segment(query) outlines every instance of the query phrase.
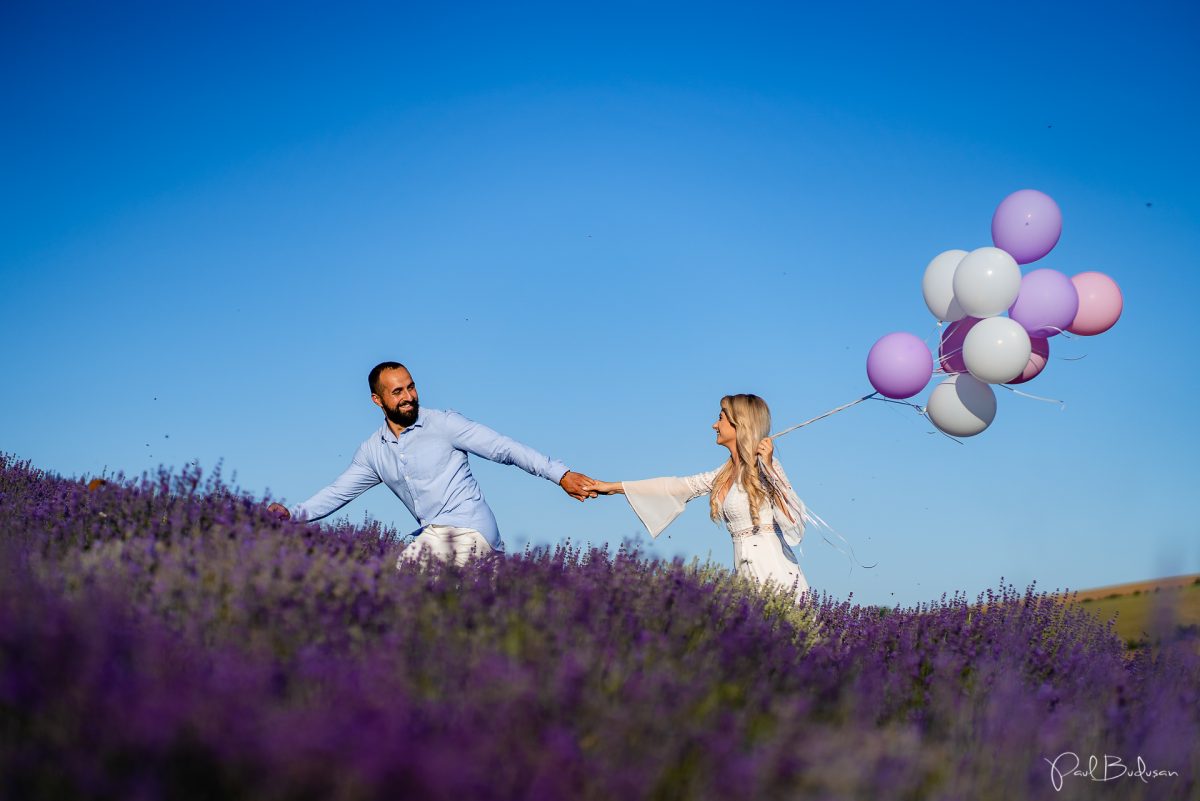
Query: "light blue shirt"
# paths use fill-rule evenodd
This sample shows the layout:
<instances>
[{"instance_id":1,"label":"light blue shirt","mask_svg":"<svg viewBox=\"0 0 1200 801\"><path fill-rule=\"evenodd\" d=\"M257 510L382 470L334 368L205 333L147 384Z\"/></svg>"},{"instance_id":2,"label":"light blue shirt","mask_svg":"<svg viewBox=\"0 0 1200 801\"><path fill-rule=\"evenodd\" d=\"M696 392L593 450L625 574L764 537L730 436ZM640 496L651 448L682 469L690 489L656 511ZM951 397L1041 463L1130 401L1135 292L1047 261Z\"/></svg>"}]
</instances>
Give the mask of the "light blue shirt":
<instances>
[{"instance_id":1,"label":"light blue shirt","mask_svg":"<svg viewBox=\"0 0 1200 801\"><path fill-rule=\"evenodd\" d=\"M422 526L437 524L478 530L496 551L504 550L497 523L469 467L468 453L500 463L516 465L529 473L557 483L568 470L565 465L456 412L421 408L416 421L395 437L386 423L360 445L349 467L327 487L289 510L295 519L323 519L380 482L386 484Z\"/></svg>"}]
</instances>

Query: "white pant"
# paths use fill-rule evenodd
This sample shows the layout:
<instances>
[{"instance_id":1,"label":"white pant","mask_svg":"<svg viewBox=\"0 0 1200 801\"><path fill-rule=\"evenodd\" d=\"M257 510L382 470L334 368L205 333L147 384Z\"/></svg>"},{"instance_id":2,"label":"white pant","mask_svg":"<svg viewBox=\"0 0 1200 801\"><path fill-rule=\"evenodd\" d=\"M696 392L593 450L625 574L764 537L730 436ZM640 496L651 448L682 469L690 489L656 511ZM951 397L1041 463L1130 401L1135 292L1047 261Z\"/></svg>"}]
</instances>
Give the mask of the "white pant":
<instances>
[{"instance_id":1,"label":"white pant","mask_svg":"<svg viewBox=\"0 0 1200 801\"><path fill-rule=\"evenodd\" d=\"M406 564L418 563L423 559L437 559L444 562L451 562L456 565L464 565L470 558L485 556L493 553L493 549L480 532L472 529L441 525L430 525L423 528L418 536L401 553L396 564L397 569L403 569Z\"/></svg>"}]
</instances>

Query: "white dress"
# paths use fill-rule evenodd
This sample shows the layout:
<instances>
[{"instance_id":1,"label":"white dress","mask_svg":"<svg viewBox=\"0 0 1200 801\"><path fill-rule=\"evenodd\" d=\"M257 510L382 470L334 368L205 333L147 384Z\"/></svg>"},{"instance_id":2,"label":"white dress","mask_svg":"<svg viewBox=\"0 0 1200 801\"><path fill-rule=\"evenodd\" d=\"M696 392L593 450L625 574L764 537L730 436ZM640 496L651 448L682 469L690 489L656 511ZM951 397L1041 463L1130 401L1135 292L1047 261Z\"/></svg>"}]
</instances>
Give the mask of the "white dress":
<instances>
[{"instance_id":1,"label":"white dress","mask_svg":"<svg viewBox=\"0 0 1200 801\"><path fill-rule=\"evenodd\" d=\"M792 546L799 544L803 537L806 508L794 492L778 460L773 459L766 475L784 500L786 509L775 508L767 498L758 510L759 525L755 525L750 513L749 500L739 481L734 481L719 509L732 538L736 573L762 585L768 582L795 589L798 594L808 590L809 586L797 562ZM670 477L622 482L626 498L651 535L656 538L683 510L686 502L711 493L718 469L688 477Z\"/></svg>"}]
</instances>

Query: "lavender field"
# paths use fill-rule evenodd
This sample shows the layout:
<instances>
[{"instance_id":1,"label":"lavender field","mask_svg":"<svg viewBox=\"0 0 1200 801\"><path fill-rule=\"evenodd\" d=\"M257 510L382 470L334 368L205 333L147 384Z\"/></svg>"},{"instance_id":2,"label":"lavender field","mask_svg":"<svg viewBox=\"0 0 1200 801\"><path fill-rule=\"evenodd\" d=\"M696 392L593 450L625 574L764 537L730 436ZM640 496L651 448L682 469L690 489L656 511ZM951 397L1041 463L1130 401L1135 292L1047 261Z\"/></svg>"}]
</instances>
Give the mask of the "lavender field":
<instances>
[{"instance_id":1,"label":"lavender field","mask_svg":"<svg viewBox=\"0 0 1200 801\"><path fill-rule=\"evenodd\" d=\"M1001 586L977 600L954 595L915 608L887 610L819 596L795 607L782 597L756 592L720 568L653 561L632 552L557 547L454 567L394 570L401 537L376 525L305 526L269 518L258 501L196 471L100 484L61 478L0 455L0 795L7 799L1015 799L1183 799L1200 797L1200 655L1187 637L1129 653L1109 625L1050 595Z\"/></svg>"}]
</instances>

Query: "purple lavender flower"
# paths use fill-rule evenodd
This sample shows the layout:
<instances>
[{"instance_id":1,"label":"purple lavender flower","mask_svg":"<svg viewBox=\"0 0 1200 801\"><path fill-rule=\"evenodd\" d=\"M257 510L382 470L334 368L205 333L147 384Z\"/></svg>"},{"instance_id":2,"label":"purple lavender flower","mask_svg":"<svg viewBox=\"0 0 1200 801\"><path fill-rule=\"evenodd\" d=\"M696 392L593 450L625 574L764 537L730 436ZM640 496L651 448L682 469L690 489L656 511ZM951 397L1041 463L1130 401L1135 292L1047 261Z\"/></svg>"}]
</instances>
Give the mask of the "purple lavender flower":
<instances>
[{"instance_id":1,"label":"purple lavender flower","mask_svg":"<svg viewBox=\"0 0 1200 801\"><path fill-rule=\"evenodd\" d=\"M801 604L760 591L718 567L649 560L630 547L609 551L564 544L466 565L395 571L393 563L404 538L376 523L299 526L265 515L260 502L193 468L95 485L54 476L0 454L0 798L688 798L1086 798L1098 793L1094 780L1068 776L1056 791L1047 760L1063 754L1116 756L1179 774L1122 782L1114 798L1195 798L1200 767L1200 661L1193 638L1181 637L1130 653L1108 625L1054 596L1004 585L969 603L961 594L909 608L883 609L812 594Z\"/></svg>"}]
</instances>

